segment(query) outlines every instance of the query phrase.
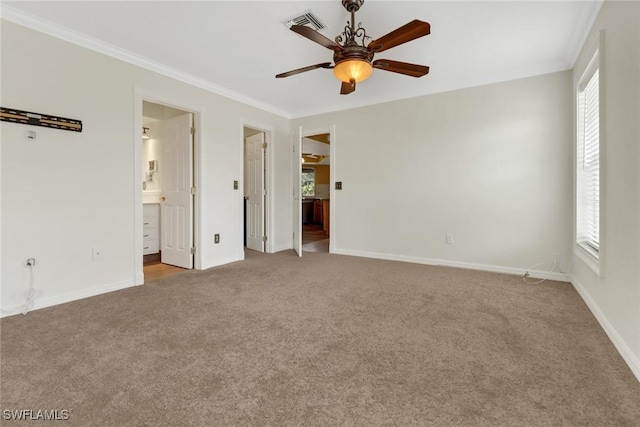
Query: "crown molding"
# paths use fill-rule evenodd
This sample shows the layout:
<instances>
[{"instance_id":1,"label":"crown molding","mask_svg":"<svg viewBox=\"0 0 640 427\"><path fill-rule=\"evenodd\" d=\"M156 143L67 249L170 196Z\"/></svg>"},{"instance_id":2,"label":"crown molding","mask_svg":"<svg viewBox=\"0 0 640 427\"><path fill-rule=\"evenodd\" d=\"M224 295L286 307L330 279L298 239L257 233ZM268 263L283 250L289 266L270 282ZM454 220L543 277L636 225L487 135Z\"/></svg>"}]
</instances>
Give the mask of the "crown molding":
<instances>
[{"instance_id":1,"label":"crown molding","mask_svg":"<svg viewBox=\"0 0 640 427\"><path fill-rule=\"evenodd\" d=\"M0 18L5 20L88 49L168 77L230 99L288 119L293 118L290 113L273 106L243 95L208 81L133 53L66 27L48 21L5 4L0 4Z\"/></svg>"},{"instance_id":2,"label":"crown molding","mask_svg":"<svg viewBox=\"0 0 640 427\"><path fill-rule=\"evenodd\" d=\"M583 19L583 26L574 31L574 36L570 43L570 51L569 58L570 68L574 69L578 57L582 49L599 14L605 0L596 0L594 6Z\"/></svg>"}]
</instances>

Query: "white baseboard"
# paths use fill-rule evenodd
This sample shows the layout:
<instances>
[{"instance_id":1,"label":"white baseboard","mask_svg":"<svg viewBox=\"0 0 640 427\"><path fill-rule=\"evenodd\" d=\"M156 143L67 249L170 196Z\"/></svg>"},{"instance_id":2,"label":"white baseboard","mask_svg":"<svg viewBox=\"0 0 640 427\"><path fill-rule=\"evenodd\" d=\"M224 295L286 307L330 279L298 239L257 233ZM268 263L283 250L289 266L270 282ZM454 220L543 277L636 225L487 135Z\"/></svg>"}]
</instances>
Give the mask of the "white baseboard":
<instances>
[{"instance_id":1,"label":"white baseboard","mask_svg":"<svg viewBox=\"0 0 640 427\"><path fill-rule=\"evenodd\" d=\"M131 280L125 280L113 283L97 287L70 292L45 298L35 298L34 305L29 311L37 310L82 299L135 286ZM9 307L3 307L0 317L5 317L17 314L22 314L23 303Z\"/></svg>"},{"instance_id":2,"label":"white baseboard","mask_svg":"<svg viewBox=\"0 0 640 427\"><path fill-rule=\"evenodd\" d=\"M286 244L284 245L274 246L272 249L272 253L280 252L282 251L294 249L293 248L291 244Z\"/></svg>"},{"instance_id":3,"label":"white baseboard","mask_svg":"<svg viewBox=\"0 0 640 427\"><path fill-rule=\"evenodd\" d=\"M202 265L202 270L204 270L218 266L228 264L230 263L244 260L244 252L242 252L238 254L237 255L219 258L217 258L212 262L205 265Z\"/></svg>"},{"instance_id":4,"label":"white baseboard","mask_svg":"<svg viewBox=\"0 0 640 427\"><path fill-rule=\"evenodd\" d=\"M479 264L419 257L391 254L363 251L348 250L336 248L333 253L352 256L405 262L428 265L460 268L501 273L522 276L528 271L530 278L544 279L557 281L570 282L569 278L561 273L541 271L491 265Z\"/></svg>"},{"instance_id":5,"label":"white baseboard","mask_svg":"<svg viewBox=\"0 0 640 427\"><path fill-rule=\"evenodd\" d=\"M135 285L143 285L144 283L144 275L143 271L139 272L136 272L135 277Z\"/></svg>"},{"instance_id":6,"label":"white baseboard","mask_svg":"<svg viewBox=\"0 0 640 427\"><path fill-rule=\"evenodd\" d=\"M144 275L136 273L134 280L125 280L97 287L75 291L43 298L36 297L33 306L29 311L32 311L74 301L102 294L144 284ZM214 263L203 268L204 269L239 261L244 260L244 252L235 256L216 259ZM0 314L0 318L18 314L22 314L24 303L1 308Z\"/></svg>"},{"instance_id":7,"label":"white baseboard","mask_svg":"<svg viewBox=\"0 0 640 427\"><path fill-rule=\"evenodd\" d=\"M613 344L640 383L640 358L632 352L632 351L615 329L611 324L604 313L597 304L591 297L582 284L574 277L572 280L572 284L576 290L585 302Z\"/></svg>"}]
</instances>

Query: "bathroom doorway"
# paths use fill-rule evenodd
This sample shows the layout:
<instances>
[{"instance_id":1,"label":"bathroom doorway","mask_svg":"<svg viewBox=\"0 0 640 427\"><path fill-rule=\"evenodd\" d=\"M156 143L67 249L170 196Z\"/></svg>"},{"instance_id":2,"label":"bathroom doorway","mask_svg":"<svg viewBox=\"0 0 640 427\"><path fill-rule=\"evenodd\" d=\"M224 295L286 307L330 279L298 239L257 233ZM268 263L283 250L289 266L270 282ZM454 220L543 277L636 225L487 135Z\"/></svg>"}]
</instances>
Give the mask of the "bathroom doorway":
<instances>
[{"instance_id":1,"label":"bathroom doorway","mask_svg":"<svg viewBox=\"0 0 640 427\"><path fill-rule=\"evenodd\" d=\"M177 108L152 102L142 101L142 145L141 158L142 162L143 260L144 282L173 275L185 270L193 268L194 251L194 142L193 137L195 127L193 113Z\"/></svg>"}]
</instances>

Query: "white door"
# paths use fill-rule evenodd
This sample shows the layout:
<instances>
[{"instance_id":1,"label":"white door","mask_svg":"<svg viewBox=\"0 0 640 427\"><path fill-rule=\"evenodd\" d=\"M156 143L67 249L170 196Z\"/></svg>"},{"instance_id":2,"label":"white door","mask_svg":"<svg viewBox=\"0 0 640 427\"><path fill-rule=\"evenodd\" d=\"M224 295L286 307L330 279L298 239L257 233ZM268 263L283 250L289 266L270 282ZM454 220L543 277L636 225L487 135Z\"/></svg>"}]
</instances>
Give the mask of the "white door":
<instances>
[{"instance_id":1,"label":"white door","mask_svg":"<svg viewBox=\"0 0 640 427\"><path fill-rule=\"evenodd\" d=\"M265 194L264 181L264 133L260 133L249 137L245 141L245 165L247 169L246 180L247 178L247 217L246 222L247 248L264 253L264 198Z\"/></svg>"},{"instance_id":2,"label":"white door","mask_svg":"<svg viewBox=\"0 0 640 427\"><path fill-rule=\"evenodd\" d=\"M170 119L161 122L161 133L162 155L157 167L161 172L162 199L161 206L161 262L189 269L193 268L193 257L191 250L193 243L193 198L192 194L193 172L193 163L192 116L190 113Z\"/></svg>"},{"instance_id":3,"label":"white door","mask_svg":"<svg viewBox=\"0 0 640 427\"><path fill-rule=\"evenodd\" d=\"M293 248L301 258L302 254L302 208L301 185L302 161L302 127L299 127L293 141L292 169L293 205L292 203L293 231Z\"/></svg>"}]
</instances>

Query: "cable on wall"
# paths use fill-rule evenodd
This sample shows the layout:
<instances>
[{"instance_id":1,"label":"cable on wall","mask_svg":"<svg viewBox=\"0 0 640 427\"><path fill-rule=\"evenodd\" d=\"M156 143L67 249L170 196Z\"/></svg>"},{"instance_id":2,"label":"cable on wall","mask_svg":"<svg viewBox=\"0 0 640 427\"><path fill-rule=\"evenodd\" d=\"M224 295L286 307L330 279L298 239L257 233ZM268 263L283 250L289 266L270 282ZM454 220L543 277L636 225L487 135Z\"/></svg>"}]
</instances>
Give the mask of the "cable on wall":
<instances>
[{"instance_id":1,"label":"cable on wall","mask_svg":"<svg viewBox=\"0 0 640 427\"><path fill-rule=\"evenodd\" d=\"M569 263L569 267L566 272L561 269L556 258L552 263L538 263L533 265L527 269L522 278L525 283L533 285L542 283L550 278L546 277L539 280L535 281L527 280L530 276L529 270L530 271L539 266L547 265L551 266L550 270L546 273L552 274L555 270L561 274L565 275L565 278L569 279L571 275L570 273L573 263L573 257Z\"/></svg>"},{"instance_id":2,"label":"cable on wall","mask_svg":"<svg viewBox=\"0 0 640 427\"><path fill-rule=\"evenodd\" d=\"M22 315L26 315L28 311L32 309L34 305L35 300L34 277L34 273L33 268L35 264L35 260L33 261L27 261L27 265L29 268L29 288L27 292L27 299L22 309Z\"/></svg>"},{"instance_id":3,"label":"cable on wall","mask_svg":"<svg viewBox=\"0 0 640 427\"><path fill-rule=\"evenodd\" d=\"M26 265L29 269L29 287L26 294L26 301L22 307L18 309L11 311L0 309L3 313L8 314L16 314L21 311L24 316L33 308L35 301L36 294L34 286L34 273L33 268L35 265L35 258L29 258L26 263Z\"/></svg>"}]
</instances>

